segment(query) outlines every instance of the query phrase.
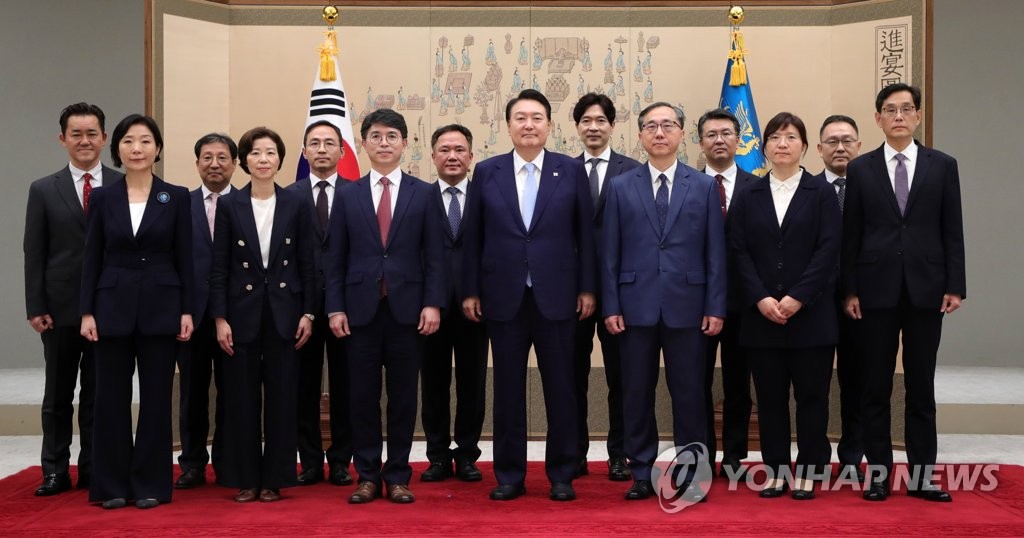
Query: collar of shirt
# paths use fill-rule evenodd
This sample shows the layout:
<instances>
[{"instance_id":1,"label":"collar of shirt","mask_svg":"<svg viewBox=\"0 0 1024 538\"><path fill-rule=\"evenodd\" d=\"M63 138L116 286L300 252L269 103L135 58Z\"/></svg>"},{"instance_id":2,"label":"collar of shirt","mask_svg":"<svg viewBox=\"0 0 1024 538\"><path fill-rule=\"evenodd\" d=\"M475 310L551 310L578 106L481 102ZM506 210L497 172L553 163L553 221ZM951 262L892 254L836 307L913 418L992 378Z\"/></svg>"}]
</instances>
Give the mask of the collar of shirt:
<instances>
[{"instance_id":1,"label":"collar of shirt","mask_svg":"<svg viewBox=\"0 0 1024 538\"><path fill-rule=\"evenodd\" d=\"M207 188L205 184L200 186L202 194L203 199L208 200L210 195L213 191ZM222 190L218 194L222 196L227 194L233 189L230 183Z\"/></svg>"},{"instance_id":2,"label":"collar of shirt","mask_svg":"<svg viewBox=\"0 0 1024 538\"><path fill-rule=\"evenodd\" d=\"M512 151L513 156L514 170L517 175L522 173L524 178L526 177L526 173L524 167L527 161L515 151ZM542 150L534 160L529 162L531 162L535 165L537 169L536 173L539 180L543 165L546 150Z\"/></svg>"},{"instance_id":3,"label":"collar of shirt","mask_svg":"<svg viewBox=\"0 0 1024 538\"><path fill-rule=\"evenodd\" d=\"M897 151L887 142L885 142L883 148L885 159L887 163L891 161L895 158L896 153L903 153L907 158L905 165L916 162L918 151L918 147L916 141L914 141L902 151Z\"/></svg>"},{"instance_id":4,"label":"collar of shirt","mask_svg":"<svg viewBox=\"0 0 1024 538\"><path fill-rule=\"evenodd\" d=\"M69 169L73 179L73 181L77 183L81 181L85 173L90 173L93 179L102 182L102 163L97 163L96 166L89 170L82 170L69 163Z\"/></svg>"},{"instance_id":5,"label":"collar of shirt","mask_svg":"<svg viewBox=\"0 0 1024 538\"><path fill-rule=\"evenodd\" d=\"M780 181L774 174L770 174L770 187L773 192L786 191L794 191L799 185L801 177L803 173L802 167L797 173L792 176L787 178L783 181Z\"/></svg>"},{"instance_id":6,"label":"collar of shirt","mask_svg":"<svg viewBox=\"0 0 1024 538\"><path fill-rule=\"evenodd\" d=\"M828 183L834 185L835 180L841 177L826 168L824 171L825 178Z\"/></svg>"},{"instance_id":7,"label":"collar of shirt","mask_svg":"<svg viewBox=\"0 0 1024 538\"><path fill-rule=\"evenodd\" d=\"M455 185L450 185L439 178L436 182L442 194L443 195L447 194L446 190L450 187L454 187L459 190L460 194L464 196L467 194L468 178L464 178Z\"/></svg>"},{"instance_id":8,"label":"collar of shirt","mask_svg":"<svg viewBox=\"0 0 1024 538\"><path fill-rule=\"evenodd\" d=\"M379 186L380 179L387 176L393 188L401 182L402 174L400 167L397 167L386 174L382 174L376 170L371 168L369 176L370 176L370 180L371 186L375 188Z\"/></svg>"},{"instance_id":9,"label":"collar of shirt","mask_svg":"<svg viewBox=\"0 0 1024 538\"><path fill-rule=\"evenodd\" d=\"M669 189L670 193L673 185L675 172L678 165L678 161L674 161L672 165L665 171L660 171L648 162L648 167L654 191L656 193L659 186L658 181L659 175L663 174L666 176L667 180L666 184Z\"/></svg>"},{"instance_id":10,"label":"collar of shirt","mask_svg":"<svg viewBox=\"0 0 1024 538\"><path fill-rule=\"evenodd\" d=\"M330 176L326 178L322 179L312 174L309 177L310 182L313 189L315 189L318 182L324 180L328 182L328 186L335 189L338 176L336 172ZM391 179L390 175L388 179Z\"/></svg>"},{"instance_id":11,"label":"collar of shirt","mask_svg":"<svg viewBox=\"0 0 1024 538\"><path fill-rule=\"evenodd\" d=\"M608 145L600 154L596 156L584 151L583 156L583 160L585 164L591 159L596 157L602 161L600 162L606 163L610 163L611 149Z\"/></svg>"},{"instance_id":12,"label":"collar of shirt","mask_svg":"<svg viewBox=\"0 0 1024 538\"><path fill-rule=\"evenodd\" d=\"M723 171L716 171L709 163L705 168L705 173L713 178L718 174L723 175L723 184L727 187L735 183L738 170L737 166L734 161L730 167Z\"/></svg>"}]
</instances>

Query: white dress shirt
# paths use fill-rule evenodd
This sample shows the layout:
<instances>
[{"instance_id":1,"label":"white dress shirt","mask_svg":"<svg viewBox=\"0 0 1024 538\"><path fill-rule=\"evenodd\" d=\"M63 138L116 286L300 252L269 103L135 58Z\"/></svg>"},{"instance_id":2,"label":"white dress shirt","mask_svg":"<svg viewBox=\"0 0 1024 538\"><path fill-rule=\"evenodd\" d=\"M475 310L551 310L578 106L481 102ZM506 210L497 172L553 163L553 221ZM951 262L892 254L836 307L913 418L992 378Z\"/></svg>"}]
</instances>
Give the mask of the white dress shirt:
<instances>
[{"instance_id":1,"label":"white dress shirt","mask_svg":"<svg viewBox=\"0 0 1024 538\"><path fill-rule=\"evenodd\" d=\"M334 196L338 175L336 173L323 180L328 182L326 189L328 209L328 217L330 214L333 206ZM311 173L309 177L311 184L311 188L314 206L315 207L319 191L317 184L322 180ZM393 179L389 175L389 180ZM373 208L377 208L375 204Z\"/></svg>"},{"instance_id":2,"label":"white dress shirt","mask_svg":"<svg viewBox=\"0 0 1024 538\"><path fill-rule=\"evenodd\" d=\"M726 210L731 206L731 201L735 187L738 168L734 161L733 163L729 168L724 171L717 171L708 164L705 169L705 173L713 178L717 175L722 175L723 179L722 183L726 193Z\"/></svg>"},{"instance_id":3,"label":"white dress shirt","mask_svg":"<svg viewBox=\"0 0 1024 538\"><path fill-rule=\"evenodd\" d=\"M260 249L263 267L268 268L269 260L270 243L272 234L274 217L276 206L276 194L265 200L255 198L251 198L253 213L260 245Z\"/></svg>"},{"instance_id":4,"label":"white dress shirt","mask_svg":"<svg viewBox=\"0 0 1024 538\"><path fill-rule=\"evenodd\" d=\"M666 185L668 192L670 202L675 172L679 161L673 161L673 164L666 170L664 172L660 171L648 162L649 172L651 174L652 184L652 196L656 197L659 186L659 175L663 174L667 177Z\"/></svg>"},{"instance_id":5,"label":"white dress shirt","mask_svg":"<svg viewBox=\"0 0 1024 538\"><path fill-rule=\"evenodd\" d=\"M796 191L799 186L801 177L804 169L800 168L796 174L782 181L777 178L774 174L770 174L770 178L769 182L778 223L781 226L789 206Z\"/></svg>"},{"instance_id":6,"label":"white dress shirt","mask_svg":"<svg viewBox=\"0 0 1024 538\"><path fill-rule=\"evenodd\" d=\"M513 151L513 161L516 180L517 195L519 203L520 210L522 210L523 204L523 193L527 176L525 165L528 161L523 158L515 151ZM536 168L535 174L539 193L539 185L541 178L541 173L546 150L542 150L532 162Z\"/></svg>"},{"instance_id":7,"label":"white dress shirt","mask_svg":"<svg viewBox=\"0 0 1024 538\"><path fill-rule=\"evenodd\" d=\"M93 188L102 187L102 163L98 162L96 166L90 170L83 170L76 168L73 164L69 164L69 168L80 204L84 207L83 196L84 180L83 178L85 173L91 174L92 178L90 183Z\"/></svg>"},{"instance_id":8,"label":"white dress shirt","mask_svg":"<svg viewBox=\"0 0 1024 538\"><path fill-rule=\"evenodd\" d=\"M840 188L834 183L840 176L825 168L824 172L826 181L833 186L834 191L838 194Z\"/></svg>"},{"instance_id":9,"label":"white dress shirt","mask_svg":"<svg viewBox=\"0 0 1024 538\"><path fill-rule=\"evenodd\" d=\"M143 217L147 202L129 202L130 219L132 227L133 235L136 235L140 226Z\"/></svg>"},{"instance_id":10,"label":"white dress shirt","mask_svg":"<svg viewBox=\"0 0 1024 538\"><path fill-rule=\"evenodd\" d=\"M610 146L607 146L603 152L595 158L601 159L596 165L598 172L598 193L602 192L604 183L606 179L607 170L610 162L611 150ZM591 165L586 161L596 157L586 152L583 153L584 165L588 178L591 171Z\"/></svg>"},{"instance_id":11,"label":"white dress shirt","mask_svg":"<svg viewBox=\"0 0 1024 538\"><path fill-rule=\"evenodd\" d=\"M896 153L901 153L908 158L903 161L907 171L908 183L908 193L912 187L918 154L918 147L916 142L912 142L909 146L900 152L898 152L886 142L883 149L891 186L892 186L895 193L895 171L898 160L895 157Z\"/></svg>"},{"instance_id":12,"label":"white dress shirt","mask_svg":"<svg viewBox=\"0 0 1024 538\"><path fill-rule=\"evenodd\" d=\"M400 184L402 180L402 173L399 166L386 174L382 174L373 169L370 170L370 181L372 202L375 213L383 194L383 186L380 182L381 177L388 177L390 184L390 201L391 205L390 209L393 216L397 201Z\"/></svg>"},{"instance_id":13,"label":"white dress shirt","mask_svg":"<svg viewBox=\"0 0 1024 538\"><path fill-rule=\"evenodd\" d=\"M467 191L469 180L466 178L454 185L450 185L444 181L439 179L436 182L442 194L442 198L444 206L445 215L447 215L451 204L452 194L447 191L448 188L455 187L458 191L457 195L460 209L460 214L464 215L465 211L465 204Z\"/></svg>"}]
</instances>

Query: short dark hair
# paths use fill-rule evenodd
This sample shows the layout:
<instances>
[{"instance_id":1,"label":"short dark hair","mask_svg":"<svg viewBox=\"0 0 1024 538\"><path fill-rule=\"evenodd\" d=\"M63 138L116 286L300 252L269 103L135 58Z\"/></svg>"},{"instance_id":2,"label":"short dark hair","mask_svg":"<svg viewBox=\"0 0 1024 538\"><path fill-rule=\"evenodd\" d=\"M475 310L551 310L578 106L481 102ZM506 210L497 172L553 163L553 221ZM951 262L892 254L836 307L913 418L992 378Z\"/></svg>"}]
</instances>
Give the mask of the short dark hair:
<instances>
[{"instance_id":1,"label":"short dark hair","mask_svg":"<svg viewBox=\"0 0 1024 538\"><path fill-rule=\"evenodd\" d=\"M464 126L459 124L449 124L436 129L431 136L430 144L431 150L435 147L438 139L443 135L450 132L457 132L462 134L466 139L469 145L469 149L472 150L473 136L470 130Z\"/></svg>"},{"instance_id":2,"label":"short dark hair","mask_svg":"<svg viewBox=\"0 0 1024 538\"><path fill-rule=\"evenodd\" d=\"M740 125L738 120L735 115L724 108L717 108L705 112L698 120L697 128L698 136L703 137L704 132L703 131L704 124L709 120L726 120L731 121L738 135L740 132Z\"/></svg>"},{"instance_id":3,"label":"short dark hair","mask_svg":"<svg viewBox=\"0 0 1024 538\"><path fill-rule=\"evenodd\" d=\"M838 114L829 116L824 120L819 131L819 138L821 138L826 127L831 124L836 123L846 123L852 126L855 132L859 134L859 129L854 119L848 116Z\"/></svg>"},{"instance_id":4,"label":"short dark hair","mask_svg":"<svg viewBox=\"0 0 1024 538\"><path fill-rule=\"evenodd\" d=\"M227 146L233 160L238 159L238 147L232 138L226 134L218 133L208 133L196 141L194 148L194 152L197 159L199 159L202 147L209 144L221 143Z\"/></svg>"},{"instance_id":5,"label":"short dark hair","mask_svg":"<svg viewBox=\"0 0 1024 538\"><path fill-rule=\"evenodd\" d=\"M342 142L343 138L339 127L332 122L325 120L318 120L306 127L303 137L303 147L305 147L310 132L317 127L322 126L327 126L333 129L337 133L339 142L340 143Z\"/></svg>"},{"instance_id":6,"label":"short dark hair","mask_svg":"<svg viewBox=\"0 0 1024 538\"><path fill-rule=\"evenodd\" d=\"M59 123L61 130L61 134L66 134L68 121L68 117L77 115L86 116L95 116L98 120L101 132L105 132L105 115L101 108L97 106L83 102L67 105L61 112L59 119Z\"/></svg>"},{"instance_id":7,"label":"short dark hair","mask_svg":"<svg viewBox=\"0 0 1024 538\"><path fill-rule=\"evenodd\" d=\"M767 124L763 133L763 137L765 141L773 134L788 126L792 126L797 129L806 150L809 145L805 125L801 118L789 112L780 112L770 119ZM766 143L761 145L762 154L766 155L765 151L766 147Z\"/></svg>"},{"instance_id":8,"label":"short dark hair","mask_svg":"<svg viewBox=\"0 0 1024 538\"><path fill-rule=\"evenodd\" d=\"M683 110L680 106L674 105L663 101L659 101L649 105L641 111L637 118L637 124L639 129L643 130L644 117L652 110L656 108L665 107L671 108L675 113L680 126L685 128L685 114Z\"/></svg>"},{"instance_id":9,"label":"short dark hair","mask_svg":"<svg viewBox=\"0 0 1024 538\"><path fill-rule=\"evenodd\" d=\"M530 100L538 102L544 107L547 119L550 121L551 117L551 106L549 100L540 92L531 88L522 90L515 98L508 101L505 111L505 116L506 122L509 122L511 118L511 111L513 107L517 102L525 100Z\"/></svg>"},{"instance_id":10,"label":"short dark hair","mask_svg":"<svg viewBox=\"0 0 1024 538\"><path fill-rule=\"evenodd\" d=\"M404 116L396 111L386 108L374 110L364 118L360 128L360 137L365 140L367 133L373 124L380 124L392 128L397 129L400 133L403 139L406 139L408 135L408 128Z\"/></svg>"},{"instance_id":11,"label":"short dark hair","mask_svg":"<svg viewBox=\"0 0 1024 538\"><path fill-rule=\"evenodd\" d=\"M156 158L154 162L159 162L163 144L162 134L155 120L149 116L138 114L130 114L120 121L115 127L111 136L110 152L113 164L118 167L122 167L122 161L119 154L119 144L121 140L126 134L130 127L137 125L144 125L150 130L158 149Z\"/></svg>"},{"instance_id":12,"label":"short dark hair","mask_svg":"<svg viewBox=\"0 0 1024 538\"><path fill-rule=\"evenodd\" d=\"M578 125L587 109L594 105L599 105L610 124L614 124L616 115L616 110L614 104L606 94L591 92L582 96L576 104L573 110L572 115L574 122Z\"/></svg>"},{"instance_id":13,"label":"short dark hair","mask_svg":"<svg viewBox=\"0 0 1024 538\"><path fill-rule=\"evenodd\" d=\"M264 126L259 126L251 129L242 135L238 142L238 148L239 154L243 157L238 161L244 172L251 175L247 162L246 156L252 151L254 143L257 139L267 138L271 139L275 144L279 157L279 171L283 164L286 153L284 142L276 132Z\"/></svg>"},{"instance_id":14,"label":"short dark hair","mask_svg":"<svg viewBox=\"0 0 1024 538\"><path fill-rule=\"evenodd\" d=\"M884 102L892 94L904 91L911 93L914 106L919 109L921 106L921 91L918 87L902 83L897 83L882 88L877 95L875 102L876 112L880 113Z\"/></svg>"}]
</instances>

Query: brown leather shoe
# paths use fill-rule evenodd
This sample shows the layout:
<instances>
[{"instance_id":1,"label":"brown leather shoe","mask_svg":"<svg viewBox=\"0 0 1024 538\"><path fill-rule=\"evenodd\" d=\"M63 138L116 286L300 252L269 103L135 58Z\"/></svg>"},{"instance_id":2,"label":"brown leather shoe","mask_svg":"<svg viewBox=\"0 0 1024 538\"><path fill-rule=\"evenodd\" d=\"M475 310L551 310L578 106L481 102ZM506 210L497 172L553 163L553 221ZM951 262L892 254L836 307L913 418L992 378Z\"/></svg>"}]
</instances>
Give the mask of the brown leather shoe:
<instances>
[{"instance_id":1,"label":"brown leather shoe","mask_svg":"<svg viewBox=\"0 0 1024 538\"><path fill-rule=\"evenodd\" d=\"M412 492L408 489L407 485L401 484L390 484L387 489L388 491L388 496L391 502L403 504L413 503L415 501L415 497Z\"/></svg>"},{"instance_id":2,"label":"brown leather shoe","mask_svg":"<svg viewBox=\"0 0 1024 538\"><path fill-rule=\"evenodd\" d=\"M258 499L259 491L257 488L249 488L247 489L243 488L235 495L234 500L239 503L245 503L252 502Z\"/></svg>"},{"instance_id":3,"label":"brown leather shoe","mask_svg":"<svg viewBox=\"0 0 1024 538\"><path fill-rule=\"evenodd\" d=\"M275 489L261 489L259 497L260 502L272 502L279 501L281 497L279 490Z\"/></svg>"},{"instance_id":4,"label":"brown leather shoe","mask_svg":"<svg viewBox=\"0 0 1024 538\"><path fill-rule=\"evenodd\" d=\"M349 499L349 504L361 504L368 503L381 496L379 486L373 482L369 481L361 481L355 490L351 495Z\"/></svg>"}]
</instances>

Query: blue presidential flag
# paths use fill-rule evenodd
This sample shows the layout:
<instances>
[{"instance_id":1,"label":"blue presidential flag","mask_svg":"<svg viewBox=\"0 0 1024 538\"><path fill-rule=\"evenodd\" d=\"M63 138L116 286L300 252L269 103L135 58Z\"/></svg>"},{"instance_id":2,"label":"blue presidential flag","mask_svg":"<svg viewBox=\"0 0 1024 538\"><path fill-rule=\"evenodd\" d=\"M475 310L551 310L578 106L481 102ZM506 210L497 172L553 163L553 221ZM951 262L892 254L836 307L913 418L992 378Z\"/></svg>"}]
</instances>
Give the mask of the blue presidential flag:
<instances>
[{"instance_id":1,"label":"blue presidential flag","mask_svg":"<svg viewBox=\"0 0 1024 538\"><path fill-rule=\"evenodd\" d=\"M739 121L740 127L738 147L735 160L739 167L757 176L763 176L768 170L767 163L761 151L762 140L761 133L745 63L745 51L742 32L737 28L733 28L730 49L721 92L720 106L732 112Z\"/></svg>"}]
</instances>

